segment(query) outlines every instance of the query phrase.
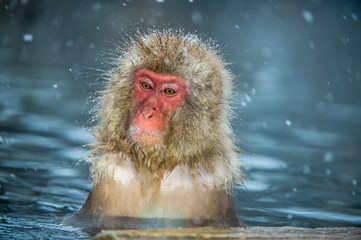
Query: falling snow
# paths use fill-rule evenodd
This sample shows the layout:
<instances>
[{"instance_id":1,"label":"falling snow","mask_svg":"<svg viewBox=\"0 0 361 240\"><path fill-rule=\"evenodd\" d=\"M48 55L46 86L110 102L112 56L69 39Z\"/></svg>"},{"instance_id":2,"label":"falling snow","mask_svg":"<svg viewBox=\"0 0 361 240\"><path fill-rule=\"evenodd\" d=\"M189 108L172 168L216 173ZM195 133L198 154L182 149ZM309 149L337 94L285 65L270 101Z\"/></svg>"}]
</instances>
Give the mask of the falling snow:
<instances>
[{"instance_id":1,"label":"falling snow","mask_svg":"<svg viewBox=\"0 0 361 240\"><path fill-rule=\"evenodd\" d=\"M328 151L324 153L323 157L323 161L326 163L328 163L334 161L334 154L330 151Z\"/></svg>"},{"instance_id":2,"label":"falling snow","mask_svg":"<svg viewBox=\"0 0 361 240\"><path fill-rule=\"evenodd\" d=\"M192 13L191 16L191 20L196 24L201 24L203 19L203 16L201 12L197 11L196 11Z\"/></svg>"},{"instance_id":3,"label":"falling snow","mask_svg":"<svg viewBox=\"0 0 361 240\"><path fill-rule=\"evenodd\" d=\"M307 10L303 10L305 11L302 11L302 15L304 19L307 23L312 23L314 21L313 16L311 12Z\"/></svg>"},{"instance_id":4,"label":"falling snow","mask_svg":"<svg viewBox=\"0 0 361 240\"><path fill-rule=\"evenodd\" d=\"M170 62L168 58L165 58L163 61L165 65L166 63L166 65L170 63L168 62Z\"/></svg>"},{"instance_id":5,"label":"falling snow","mask_svg":"<svg viewBox=\"0 0 361 240\"><path fill-rule=\"evenodd\" d=\"M358 18L356 14L354 13L351 14L351 15L354 21L358 21Z\"/></svg>"},{"instance_id":6,"label":"falling snow","mask_svg":"<svg viewBox=\"0 0 361 240\"><path fill-rule=\"evenodd\" d=\"M97 3L93 4L92 9L94 11L99 11L101 8L102 7L100 2L95 2Z\"/></svg>"},{"instance_id":7,"label":"falling snow","mask_svg":"<svg viewBox=\"0 0 361 240\"><path fill-rule=\"evenodd\" d=\"M28 33L23 35L23 40L26 42L32 42L34 38L32 34Z\"/></svg>"},{"instance_id":8,"label":"falling snow","mask_svg":"<svg viewBox=\"0 0 361 240\"><path fill-rule=\"evenodd\" d=\"M353 179L352 181L352 185L355 186L357 186L358 183L356 179Z\"/></svg>"},{"instance_id":9,"label":"falling snow","mask_svg":"<svg viewBox=\"0 0 361 240\"><path fill-rule=\"evenodd\" d=\"M313 42L309 42L308 45L310 49L314 50L316 47L314 43Z\"/></svg>"}]
</instances>

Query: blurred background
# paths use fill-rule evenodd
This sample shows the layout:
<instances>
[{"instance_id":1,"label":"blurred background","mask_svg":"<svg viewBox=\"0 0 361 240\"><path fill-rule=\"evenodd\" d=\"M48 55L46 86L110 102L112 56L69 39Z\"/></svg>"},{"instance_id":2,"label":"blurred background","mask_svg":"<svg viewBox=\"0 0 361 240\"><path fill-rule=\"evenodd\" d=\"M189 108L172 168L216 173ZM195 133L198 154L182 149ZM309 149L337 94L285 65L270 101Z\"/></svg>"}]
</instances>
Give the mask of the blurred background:
<instances>
[{"instance_id":1,"label":"blurred background","mask_svg":"<svg viewBox=\"0 0 361 240\"><path fill-rule=\"evenodd\" d=\"M211 37L217 41L236 76L234 103L236 116L231 123L244 152L240 154L247 177L244 186L236 186L234 194L238 211L245 225L318 227L325 226L361 226L361 3L357 1L276 1L159 0L106 0L102 1L90 0L63 1L47 0L0 0L0 236L10 239L33 238L86 238L90 236L80 230L61 224L63 218L76 212L85 200L91 185L87 164L78 162L85 156L87 148L81 147L93 140L85 128L90 117L89 111L94 103L89 100L96 90L101 89L98 69L105 70L110 68L102 53L114 50L114 42L121 42L128 32L134 32L136 28L161 27L179 28Z\"/></svg>"}]
</instances>

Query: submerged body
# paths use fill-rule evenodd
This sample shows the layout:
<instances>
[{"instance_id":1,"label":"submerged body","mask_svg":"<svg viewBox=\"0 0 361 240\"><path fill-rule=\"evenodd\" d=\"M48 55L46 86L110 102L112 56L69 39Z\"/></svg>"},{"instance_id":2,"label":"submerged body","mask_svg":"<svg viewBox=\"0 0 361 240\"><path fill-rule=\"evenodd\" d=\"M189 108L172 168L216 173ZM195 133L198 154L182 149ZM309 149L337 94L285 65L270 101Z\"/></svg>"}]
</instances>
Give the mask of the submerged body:
<instances>
[{"instance_id":1,"label":"submerged body","mask_svg":"<svg viewBox=\"0 0 361 240\"><path fill-rule=\"evenodd\" d=\"M122 49L114 70L109 73L109 84L101 102L98 115L100 121L95 131L96 139L91 157L93 184L92 189L83 207L70 221L74 224L86 227L105 228L147 228L212 226L223 227L240 226L240 220L236 211L232 194L232 187L235 181L241 181L240 164L236 155L228 120L230 114L228 104L232 75L227 71L223 62L209 42L202 42L196 35L185 35L180 32L166 30L162 32L150 32L144 35L138 35Z\"/></svg>"},{"instance_id":2,"label":"submerged body","mask_svg":"<svg viewBox=\"0 0 361 240\"><path fill-rule=\"evenodd\" d=\"M233 197L225 191L220 189L213 189L214 181L210 172L204 172L193 180L188 166L184 165L175 167L173 171L162 179L160 184L159 189L148 188L144 189L142 181L139 177L136 169L130 159L124 160L122 164L116 164L122 157L118 155L113 155L104 170L112 172L112 177L105 178L99 183L94 185L90 194L82 209L77 215L78 221L80 220L83 226L104 229L135 228L193 227L206 226L225 227L236 226L240 226L240 222L234 204Z\"/></svg>"}]
</instances>

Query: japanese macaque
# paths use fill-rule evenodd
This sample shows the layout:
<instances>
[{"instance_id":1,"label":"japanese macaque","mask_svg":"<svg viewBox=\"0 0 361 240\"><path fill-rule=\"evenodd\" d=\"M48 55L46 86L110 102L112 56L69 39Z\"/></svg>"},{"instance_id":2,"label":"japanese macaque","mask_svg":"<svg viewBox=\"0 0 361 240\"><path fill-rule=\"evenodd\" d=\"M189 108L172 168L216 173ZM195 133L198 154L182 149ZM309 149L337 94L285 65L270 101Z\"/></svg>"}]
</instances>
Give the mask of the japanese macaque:
<instances>
[{"instance_id":1,"label":"japanese macaque","mask_svg":"<svg viewBox=\"0 0 361 240\"><path fill-rule=\"evenodd\" d=\"M229 227L241 225L232 196L232 186L237 181L243 181L229 122L230 110L228 99L232 96L231 85L233 76L226 68L226 64L210 40L203 41L195 35L173 30L162 31L149 31L144 34L136 34L130 41L120 48L120 56L115 59L116 68L108 73L108 86L103 95L99 106L98 121L95 131L96 142L92 145L91 164L91 171L93 183L91 191L83 207L72 219L72 223L81 223L85 226L103 229L130 228L194 227L203 226Z\"/></svg>"}]
</instances>

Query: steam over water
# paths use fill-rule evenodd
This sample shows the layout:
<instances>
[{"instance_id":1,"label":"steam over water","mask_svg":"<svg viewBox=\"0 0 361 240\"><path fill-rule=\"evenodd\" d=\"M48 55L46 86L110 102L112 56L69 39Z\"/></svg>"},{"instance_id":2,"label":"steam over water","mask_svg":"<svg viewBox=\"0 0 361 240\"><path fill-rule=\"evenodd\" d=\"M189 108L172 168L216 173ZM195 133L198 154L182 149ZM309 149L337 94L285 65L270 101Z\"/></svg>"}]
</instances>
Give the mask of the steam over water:
<instances>
[{"instance_id":1,"label":"steam over water","mask_svg":"<svg viewBox=\"0 0 361 240\"><path fill-rule=\"evenodd\" d=\"M236 186L234 193L237 209L245 225L318 227L323 226L361 226L361 12L361 5L356 1L200 1L175 1L171 0L157 1L57 1L8 0L0 2L0 218L0 238L14 239L41 238L64 239L89 238L88 234L78 229L61 224L61 220L79 210L86 198L91 185L87 164L78 162L86 155L86 148L81 146L92 141L92 136L83 128L90 117L89 112L94 103L86 100L96 91L104 87L96 69L109 69L101 51L110 52L114 49L112 41L119 42L126 33L138 27L168 26L199 32L216 39L236 76L233 99L235 114L232 126L239 141L237 145L245 151L240 154L247 177L244 186Z\"/></svg>"}]
</instances>

